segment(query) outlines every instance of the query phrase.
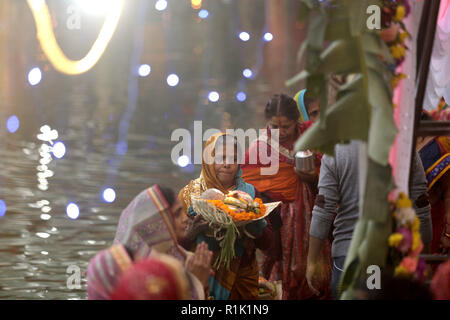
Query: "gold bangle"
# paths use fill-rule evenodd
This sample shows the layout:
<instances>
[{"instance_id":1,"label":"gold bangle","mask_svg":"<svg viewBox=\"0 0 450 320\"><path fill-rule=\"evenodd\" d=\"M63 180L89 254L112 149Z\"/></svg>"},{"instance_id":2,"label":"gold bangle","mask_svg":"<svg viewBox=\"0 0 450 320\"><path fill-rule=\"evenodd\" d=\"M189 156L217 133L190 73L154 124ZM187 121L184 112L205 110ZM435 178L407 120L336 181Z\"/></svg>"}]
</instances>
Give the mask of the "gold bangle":
<instances>
[{"instance_id":1,"label":"gold bangle","mask_svg":"<svg viewBox=\"0 0 450 320\"><path fill-rule=\"evenodd\" d=\"M450 234L445 232L445 236L449 238L450 238Z\"/></svg>"}]
</instances>

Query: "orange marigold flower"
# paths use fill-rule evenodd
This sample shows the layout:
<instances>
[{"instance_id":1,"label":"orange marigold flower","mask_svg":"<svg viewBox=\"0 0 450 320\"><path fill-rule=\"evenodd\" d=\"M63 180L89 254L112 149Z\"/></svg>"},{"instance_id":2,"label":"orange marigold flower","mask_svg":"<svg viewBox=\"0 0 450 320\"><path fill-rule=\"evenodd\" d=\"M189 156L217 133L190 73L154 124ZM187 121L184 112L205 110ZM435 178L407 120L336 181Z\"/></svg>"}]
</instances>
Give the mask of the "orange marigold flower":
<instances>
[{"instance_id":1,"label":"orange marigold flower","mask_svg":"<svg viewBox=\"0 0 450 320\"><path fill-rule=\"evenodd\" d=\"M224 204L222 200L207 200L205 201L209 202L218 208L223 212L227 214L232 217L233 221L249 221L254 220L261 217L265 214L266 210L265 206L260 198L255 198L254 202L255 201L258 202L260 207L260 212L261 213L257 214L254 212L237 212L231 209L228 205Z\"/></svg>"}]
</instances>

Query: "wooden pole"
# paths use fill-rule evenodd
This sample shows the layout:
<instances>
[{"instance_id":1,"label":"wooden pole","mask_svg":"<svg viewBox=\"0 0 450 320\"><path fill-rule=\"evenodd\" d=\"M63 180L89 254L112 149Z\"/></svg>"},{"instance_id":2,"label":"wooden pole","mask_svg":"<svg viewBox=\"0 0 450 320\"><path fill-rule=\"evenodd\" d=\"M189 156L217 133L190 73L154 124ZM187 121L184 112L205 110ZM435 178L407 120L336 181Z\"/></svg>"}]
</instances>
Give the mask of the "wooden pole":
<instances>
[{"instance_id":1,"label":"wooden pole","mask_svg":"<svg viewBox=\"0 0 450 320\"><path fill-rule=\"evenodd\" d=\"M415 153L417 136L423 105L430 63L435 35L437 21L440 5L440 0L429 0L429 5L424 7L421 20L421 26L419 27L418 48L417 52L421 57L418 68L417 79L415 106L414 131L410 167L413 168L413 164ZM413 172L410 168L409 183L411 185Z\"/></svg>"}]
</instances>

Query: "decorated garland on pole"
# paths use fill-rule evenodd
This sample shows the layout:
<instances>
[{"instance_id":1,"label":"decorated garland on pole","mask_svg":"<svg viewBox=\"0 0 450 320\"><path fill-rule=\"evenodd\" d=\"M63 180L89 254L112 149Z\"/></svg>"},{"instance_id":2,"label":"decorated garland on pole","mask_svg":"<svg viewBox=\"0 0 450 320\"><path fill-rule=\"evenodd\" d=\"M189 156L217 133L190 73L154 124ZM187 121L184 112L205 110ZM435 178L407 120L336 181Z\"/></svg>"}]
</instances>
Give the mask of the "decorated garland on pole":
<instances>
[{"instance_id":1,"label":"decorated garland on pole","mask_svg":"<svg viewBox=\"0 0 450 320\"><path fill-rule=\"evenodd\" d=\"M419 255L423 248L423 244L419 230L420 226L420 222L412 205L412 202L404 193L394 189L389 195L389 201L391 205L391 212L393 212L394 226L394 231L390 236L388 240L389 244L389 258L394 268L394 277L402 277L424 281L426 276L426 264L423 258L420 258Z\"/></svg>"},{"instance_id":2,"label":"decorated garland on pole","mask_svg":"<svg viewBox=\"0 0 450 320\"><path fill-rule=\"evenodd\" d=\"M396 1L388 0L383 0L383 5L381 18L382 28L380 35L383 40L389 48L391 54L396 63L388 64L389 70L393 73L393 78L391 82L392 87L395 88L398 84L400 80L407 76L403 73L395 71L399 65L404 61L406 52L408 48L405 43L406 38L412 38L402 21L410 14L410 6L407 0L400 0Z\"/></svg>"}]
</instances>

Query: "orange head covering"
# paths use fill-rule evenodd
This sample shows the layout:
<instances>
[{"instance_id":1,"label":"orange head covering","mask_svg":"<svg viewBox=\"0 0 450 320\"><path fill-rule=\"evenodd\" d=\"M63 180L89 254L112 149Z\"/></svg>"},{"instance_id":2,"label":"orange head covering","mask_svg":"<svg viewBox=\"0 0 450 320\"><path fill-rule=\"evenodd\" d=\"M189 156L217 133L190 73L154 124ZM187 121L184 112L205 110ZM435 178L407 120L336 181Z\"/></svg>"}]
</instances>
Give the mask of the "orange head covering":
<instances>
[{"instance_id":1,"label":"orange head covering","mask_svg":"<svg viewBox=\"0 0 450 320\"><path fill-rule=\"evenodd\" d=\"M214 167L214 162L216 145L220 137L225 136L235 138L234 136L223 133L218 133L211 136L206 142L204 146L202 162L202 168L200 177L192 181L179 192L179 197L185 205L186 210L191 206L191 196L198 196L206 190L211 188L215 188L226 194L230 191L236 189L247 192L254 197L254 187L248 184L246 184L242 178L242 171L240 166L235 177L235 185L228 188L224 187L217 177ZM228 140L224 139L223 144ZM239 153L239 146L238 148L238 155Z\"/></svg>"},{"instance_id":2,"label":"orange head covering","mask_svg":"<svg viewBox=\"0 0 450 320\"><path fill-rule=\"evenodd\" d=\"M216 175L214 164L215 151L217 143L220 137L226 136L234 138L233 136L222 133L218 133L213 135L206 141L203 152L201 177L204 179L207 189L211 188L215 188L225 193L226 193L235 187L225 188L219 180ZM227 140L225 139L223 140L226 140L221 143L223 143Z\"/></svg>"}]
</instances>

